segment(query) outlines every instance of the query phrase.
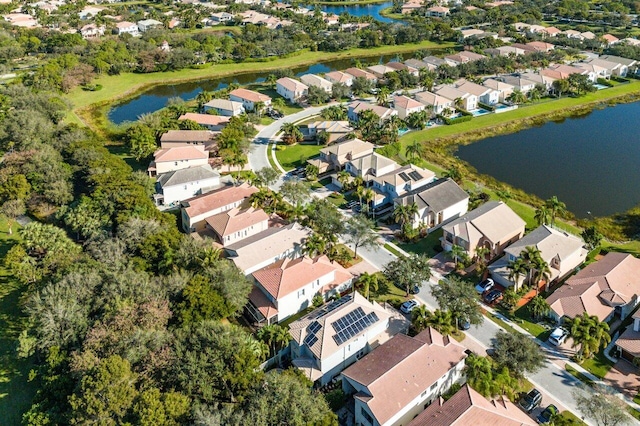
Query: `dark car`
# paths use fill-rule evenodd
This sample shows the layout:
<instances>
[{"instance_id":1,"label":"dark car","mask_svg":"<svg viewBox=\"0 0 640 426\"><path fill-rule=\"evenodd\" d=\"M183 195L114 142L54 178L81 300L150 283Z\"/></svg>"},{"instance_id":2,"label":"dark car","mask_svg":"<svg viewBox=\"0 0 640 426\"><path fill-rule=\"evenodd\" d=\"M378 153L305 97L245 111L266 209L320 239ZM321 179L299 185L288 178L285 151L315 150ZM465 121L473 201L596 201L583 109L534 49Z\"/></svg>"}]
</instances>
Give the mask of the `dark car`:
<instances>
[{"instance_id":1,"label":"dark car","mask_svg":"<svg viewBox=\"0 0 640 426\"><path fill-rule=\"evenodd\" d=\"M475 290L480 294L482 294L488 291L492 290L495 284L493 280L490 278L488 278L476 285Z\"/></svg>"},{"instance_id":2,"label":"dark car","mask_svg":"<svg viewBox=\"0 0 640 426\"><path fill-rule=\"evenodd\" d=\"M518 403L521 408L526 412L529 413L534 410L538 406L539 406L542 400L542 394L536 389L532 389L529 393L522 397Z\"/></svg>"},{"instance_id":3,"label":"dark car","mask_svg":"<svg viewBox=\"0 0 640 426\"><path fill-rule=\"evenodd\" d=\"M460 318L458 321L458 328L461 330L469 330L471 326L471 325L468 319L464 318Z\"/></svg>"},{"instance_id":4,"label":"dark car","mask_svg":"<svg viewBox=\"0 0 640 426\"><path fill-rule=\"evenodd\" d=\"M554 405L552 404L548 406L538 415L537 420L539 424L546 424L550 422L552 416L558 413L558 408Z\"/></svg>"},{"instance_id":5,"label":"dark car","mask_svg":"<svg viewBox=\"0 0 640 426\"><path fill-rule=\"evenodd\" d=\"M484 296L484 299L485 303L491 305L502 297L502 292L498 290L492 290Z\"/></svg>"},{"instance_id":6,"label":"dark car","mask_svg":"<svg viewBox=\"0 0 640 426\"><path fill-rule=\"evenodd\" d=\"M413 294L418 294L420 291L420 287L416 285L412 287L410 293Z\"/></svg>"}]
</instances>

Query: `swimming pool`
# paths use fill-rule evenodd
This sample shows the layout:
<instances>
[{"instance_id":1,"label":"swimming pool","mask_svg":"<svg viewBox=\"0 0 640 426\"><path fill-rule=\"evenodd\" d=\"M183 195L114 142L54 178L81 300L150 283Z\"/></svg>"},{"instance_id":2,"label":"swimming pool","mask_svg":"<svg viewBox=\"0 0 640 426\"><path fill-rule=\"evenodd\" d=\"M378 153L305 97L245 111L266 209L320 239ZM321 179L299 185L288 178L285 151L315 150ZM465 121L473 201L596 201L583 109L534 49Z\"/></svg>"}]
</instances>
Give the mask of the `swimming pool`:
<instances>
[{"instance_id":1,"label":"swimming pool","mask_svg":"<svg viewBox=\"0 0 640 426\"><path fill-rule=\"evenodd\" d=\"M488 114L492 112L481 108L471 111L470 111L475 117Z\"/></svg>"}]
</instances>

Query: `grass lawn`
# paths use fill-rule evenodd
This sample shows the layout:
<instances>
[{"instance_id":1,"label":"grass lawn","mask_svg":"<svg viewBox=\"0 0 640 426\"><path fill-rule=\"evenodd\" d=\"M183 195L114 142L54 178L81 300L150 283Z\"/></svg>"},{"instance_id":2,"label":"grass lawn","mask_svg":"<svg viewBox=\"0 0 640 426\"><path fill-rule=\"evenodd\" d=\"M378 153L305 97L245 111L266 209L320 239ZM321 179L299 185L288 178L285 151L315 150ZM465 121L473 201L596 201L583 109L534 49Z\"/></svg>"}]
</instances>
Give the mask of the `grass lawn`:
<instances>
[{"instance_id":1,"label":"grass lawn","mask_svg":"<svg viewBox=\"0 0 640 426\"><path fill-rule=\"evenodd\" d=\"M629 242L621 243L612 243L604 240L601 244L602 249L605 249L609 251L618 251L632 254L637 257L640 257L640 240L634 240Z\"/></svg>"},{"instance_id":2,"label":"grass lawn","mask_svg":"<svg viewBox=\"0 0 640 426\"><path fill-rule=\"evenodd\" d=\"M561 413L561 417L565 419L568 423L562 423L568 426L586 426L586 423L585 423L570 411L564 411Z\"/></svg>"},{"instance_id":3,"label":"grass lawn","mask_svg":"<svg viewBox=\"0 0 640 426\"><path fill-rule=\"evenodd\" d=\"M137 160L131 155L126 147L121 145L109 145L105 147L110 151L110 153L120 158L126 162L134 171L147 171L148 163L146 164Z\"/></svg>"},{"instance_id":4,"label":"grass lawn","mask_svg":"<svg viewBox=\"0 0 640 426\"><path fill-rule=\"evenodd\" d=\"M22 415L30 406L37 388L37 383L27 381L29 371L34 367L31 361L17 358L16 353L17 339L26 319L22 312L20 300L23 290L22 285L12 278L2 263L0 269L0 416L2 425L20 425ZM7 223L3 220L0 224L0 254L4 257L9 249L19 239L16 230L15 224L13 236L8 235Z\"/></svg>"},{"instance_id":5,"label":"grass lawn","mask_svg":"<svg viewBox=\"0 0 640 426\"><path fill-rule=\"evenodd\" d=\"M536 323L531 317L528 310L526 305L516 310L513 314L507 315L513 320L518 323L519 326L526 330L531 334L536 337L542 340L546 340L551 331Z\"/></svg>"},{"instance_id":6,"label":"grass lawn","mask_svg":"<svg viewBox=\"0 0 640 426\"><path fill-rule=\"evenodd\" d=\"M379 303L387 302L397 307L398 306L405 301L413 297L407 297L405 291L397 287L391 283L387 283L385 282L379 286L378 291L371 291L371 299Z\"/></svg>"},{"instance_id":7,"label":"grass lawn","mask_svg":"<svg viewBox=\"0 0 640 426\"><path fill-rule=\"evenodd\" d=\"M613 364L604 354L603 350L600 350L594 357L586 360L580 365L594 375L601 379L604 378L608 371L612 368Z\"/></svg>"},{"instance_id":8,"label":"grass lawn","mask_svg":"<svg viewBox=\"0 0 640 426\"><path fill-rule=\"evenodd\" d=\"M439 239L443 236L443 232L441 228L434 231L423 238L414 243L396 243L400 248L410 253L423 254L429 257L433 257L440 252L436 250L436 247L440 247L440 243Z\"/></svg>"},{"instance_id":9,"label":"grass lawn","mask_svg":"<svg viewBox=\"0 0 640 426\"><path fill-rule=\"evenodd\" d=\"M281 166L287 171L291 170L297 167L304 165L307 159L319 155L320 149L324 147L322 145L308 144L296 144L294 145L279 145L276 151L276 157Z\"/></svg>"},{"instance_id":10,"label":"grass lawn","mask_svg":"<svg viewBox=\"0 0 640 426\"><path fill-rule=\"evenodd\" d=\"M342 208L346 206L347 200L345 196L341 193L331 193L327 198L327 200L339 208Z\"/></svg>"},{"instance_id":11,"label":"grass lawn","mask_svg":"<svg viewBox=\"0 0 640 426\"><path fill-rule=\"evenodd\" d=\"M250 89L266 95L273 99L280 98L285 99L275 91L276 90L265 84L260 84L258 85L249 85L248 87ZM302 107L296 104L292 104L285 100L285 107L279 108L284 115L290 115L302 111L303 109Z\"/></svg>"}]
</instances>

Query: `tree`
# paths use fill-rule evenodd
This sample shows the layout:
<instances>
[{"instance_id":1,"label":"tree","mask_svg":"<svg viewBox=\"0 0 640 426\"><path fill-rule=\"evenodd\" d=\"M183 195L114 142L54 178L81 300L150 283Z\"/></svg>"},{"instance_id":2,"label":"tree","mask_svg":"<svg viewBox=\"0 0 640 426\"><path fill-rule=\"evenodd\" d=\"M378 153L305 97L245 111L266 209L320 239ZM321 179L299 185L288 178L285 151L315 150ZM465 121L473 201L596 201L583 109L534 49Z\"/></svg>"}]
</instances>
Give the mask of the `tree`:
<instances>
[{"instance_id":1,"label":"tree","mask_svg":"<svg viewBox=\"0 0 640 426\"><path fill-rule=\"evenodd\" d=\"M305 240L303 248L303 253L311 257L326 253L327 249L327 243L324 237L319 234L314 232Z\"/></svg>"},{"instance_id":2,"label":"tree","mask_svg":"<svg viewBox=\"0 0 640 426\"><path fill-rule=\"evenodd\" d=\"M549 209L545 206L543 205L536 209L534 218L538 224L539 225L546 225L550 224L551 220L551 215Z\"/></svg>"},{"instance_id":3,"label":"tree","mask_svg":"<svg viewBox=\"0 0 640 426\"><path fill-rule=\"evenodd\" d=\"M190 402L188 398L178 392L172 392L162 393L158 388L150 387L139 393L133 408L133 417L136 419L134 423L142 426L177 426L184 423L190 411Z\"/></svg>"},{"instance_id":4,"label":"tree","mask_svg":"<svg viewBox=\"0 0 640 426\"><path fill-rule=\"evenodd\" d=\"M452 179L454 181L459 184L461 184L463 177L462 173L460 169L453 167L455 168L451 168L444 173L443 177Z\"/></svg>"},{"instance_id":5,"label":"tree","mask_svg":"<svg viewBox=\"0 0 640 426\"><path fill-rule=\"evenodd\" d=\"M0 184L0 200L6 201L13 200L25 200L30 192L32 188L24 174L13 174Z\"/></svg>"},{"instance_id":6,"label":"tree","mask_svg":"<svg viewBox=\"0 0 640 426\"><path fill-rule=\"evenodd\" d=\"M390 93L390 91L388 87L384 86L379 89L377 94L376 95L376 100L378 105L387 107L386 106L388 105L388 101Z\"/></svg>"},{"instance_id":7,"label":"tree","mask_svg":"<svg viewBox=\"0 0 640 426\"><path fill-rule=\"evenodd\" d=\"M307 164L305 168L305 174L308 181L313 181L317 180L319 172L319 167L313 164Z\"/></svg>"},{"instance_id":8,"label":"tree","mask_svg":"<svg viewBox=\"0 0 640 426\"><path fill-rule=\"evenodd\" d=\"M545 364L545 357L542 351L535 341L526 335L518 333L509 333L501 330L495 335L494 351L493 358L500 367L507 367L510 371L518 376L522 376L526 373L533 373L539 370Z\"/></svg>"},{"instance_id":9,"label":"tree","mask_svg":"<svg viewBox=\"0 0 640 426\"><path fill-rule=\"evenodd\" d=\"M331 95L322 88L317 86L310 86L308 89L307 99L310 104L315 105L320 105L329 102Z\"/></svg>"},{"instance_id":10,"label":"tree","mask_svg":"<svg viewBox=\"0 0 640 426\"><path fill-rule=\"evenodd\" d=\"M273 185L277 180L280 175L276 170L271 167L264 167L256 172L256 184L262 187L267 187Z\"/></svg>"},{"instance_id":11,"label":"tree","mask_svg":"<svg viewBox=\"0 0 640 426\"><path fill-rule=\"evenodd\" d=\"M562 216L567 213L566 204L558 200L557 196L553 196L545 201L545 205L549 211L550 216L551 220L551 225L555 225L555 220L558 215Z\"/></svg>"},{"instance_id":12,"label":"tree","mask_svg":"<svg viewBox=\"0 0 640 426\"><path fill-rule=\"evenodd\" d=\"M340 105L332 105L325 108L321 111L321 117L327 120L338 121L347 120L347 113L346 108Z\"/></svg>"},{"instance_id":13,"label":"tree","mask_svg":"<svg viewBox=\"0 0 640 426\"><path fill-rule=\"evenodd\" d=\"M546 300L542 296L537 295L532 298L528 305L530 311L533 318L537 319L548 314L551 310L550 306Z\"/></svg>"},{"instance_id":14,"label":"tree","mask_svg":"<svg viewBox=\"0 0 640 426\"><path fill-rule=\"evenodd\" d=\"M428 327L432 327L441 334L445 336L451 335L455 331L455 327L453 323L453 319L450 311L443 311L438 309L428 314L426 319L426 323Z\"/></svg>"},{"instance_id":15,"label":"tree","mask_svg":"<svg viewBox=\"0 0 640 426\"><path fill-rule=\"evenodd\" d=\"M508 262L507 267L509 274L508 278L514 283L514 287L518 288L521 275L527 275L528 271L526 263L520 256L514 260Z\"/></svg>"},{"instance_id":16,"label":"tree","mask_svg":"<svg viewBox=\"0 0 640 426\"><path fill-rule=\"evenodd\" d=\"M5 217L7 218L9 235L12 235L12 228L14 223L18 217L25 214L26 212L24 201L20 199L5 201L0 208L0 210Z\"/></svg>"},{"instance_id":17,"label":"tree","mask_svg":"<svg viewBox=\"0 0 640 426\"><path fill-rule=\"evenodd\" d=\"M291 338L288 329L277 324L272 324L261 327L256 333L256 338L266 344L270 349L270 356L273 357L282 349L287 346Z\"/></svg>"},{"instance_id":18,"label":"tree","mask_svg":"<svg viewBox=\"0 0 640 426\"><path fill-rule=\"evenodd\" d=\"M617 397L606 391L603 387L599 387L595 393L590 392L586 394L578 391L574 391L574 398L579 409L585 416L595 420L598 426L617 426L631 423L631 419L627 413L626 404Z\"/></svg>"},{"instance_id":19,"label":"tree","mask_svg":"<svg viewBox=\"0 0 640 426\"><path fill-rule=\"evenodd\" d=\"M157 150L157 143L154 129L151 128L143 124L138 123L133 125L127 130L126 135L127 145L132 155L139 161L152 155Z\"/></svg>"},{"instance_id":20,"label":"tree","mask_svg":"<svg viewBox=\"0 0 640 426\"><path fill-rule=\"evenodd\" d=\"M405 289L407 296L411 289L415 286L421 287L424 281L429 280L431 273L427 257L423 255L412 254L410 257L400 257L386 265L383 273L388 280L401 288Z\"/></svg>"},{"instance_id":21,"label":"tree","mask_svg":"<svg viewBox=\"0 0 640 426\"><path fill-rule=\"evenodd\" d=\"M405 119L407 126L411 128L420 130L425 128L427 121L429 117L426 109L421 111L413 112L408 115ZM406 156L409 158L409 153L407 152ZM420 143L416 141L412 144Z\"/></svg>"},{"instance_id":22,"label":"tree","mask_svg":"<svg viewBox=\"0 0 640 426\"><path fill-rule=\"evenodd\" d=\"M520 299L520 297L517 293L513 288L514 287L509 287L504 291L503 296L501 303L511 311L515 308L517 304Z\"/></svg>"},{"instance_id":23,"label":"tree","mask_svg":"<svg viewBox=\"0 0 640 426\"><path fill-rule=\"evenodd\" d=\"M507 98L508 101L518 105L521 104L526 103L528 100L526 94L517 89L514 89L514 90Z\"/></svg>"},{"instance_id":24,"label":"tree","mask_svg":"<svg viewBox=\"0 0 640 426\"><path fill-rule=\"evenodd\" d=\"M360 289L365 297L369 299L371 291L377 292L379 288L379 277L378 273L370 274L364 271L358 278L354 286L355 287Z\"/></svg>"},{"instance_id":25,"label":"tree","mask_svg":"<svg viewBox=\"0 0 640 426\"><path fill-rule=\"evenodd\" d=\"M292 145L301 142L303 139L303 135L298 126L292 123L284 123L281 128L283 142L288 145Z\"/></svg>"},{"instance_id":26,"label":"tree","mask_svg":"<svg viewBox=\"0 0 640 426\"><path fill-rule=\"evenodd\" d=\"M347 189L348 184L351 179L351 177L350 173L344 170L343 170L337 173L337 179L340 184L343 191Z\"/></svg>"},{"instance_id":27,"label":"tree","mask_svg":"<svg viewBox=\"0 0 640 426\"><path fill-rule=\"evenodd\" d=\"M428 327L428 322L427 320L430 314L430 312L424 304L420 304L414 308L411 312L412 326L415 332L419 333Z\"/></svg>"},{"instance_id":28,"label":"tree","mask_svg":"<svg viewBox=\"0 0 640 426\"><path fill-rule=\"evenodd\" d=\"M493 375L493 370L491 360L487 358L472 353L465 359L465 373L467 377L467 383L475 390L486 397L490 397L496 395L496 384Z\"/></svg>"},{"instance_id":29,"label":"tree","mask_svg":"<svg viewBox=\"0 0 640 426\"><path fill-rule=\"evenodd\" d=\"M602 239L604 238L602 234L598 231L596 227L593 225L585 229L584 229L581 235L587 246L590 251L594 249L599 246Z\"/></svg>"},{"instance_id":30,"label":"tree","mask_svg":"<svg viewBox=\"0 0 640 426\"><path fill-rule=\"evenodd\" d=\"M465 249L459 245L453 244L450 251L449 256L453 259L456 266L456 268L458 264L458 260L463 257L466 253Z\"/></svg>"},{"instance_id":31,"label":"tree","mask_svg":"<svg viewBox=\"0 0 640 426\"><path fill-rule=\"evenodd\" d=\"M561 98L562 94L568 92L570 88L570 86L569 82L565 79L557 79L559 80L554 80L552 84L552 88L559 98L560 96Z\"/></svg>"},{"instance_id":32,"label":"tree","mask_svg":"<svg viewBox=\"0 0 640 426\"><path fill-rule=\"evenodd\" d=\"M609 325L605 322L601 322L596 315L591 316L586 311L582 315L566 321L566 325L573 342L572 347L580 346L579 352L575 355L579 359L584 359L592 357L599 349L607 346L611 340L609 333Z\"/></svg>"},{"instance_id":33,"label":"tree","mask_svg":"<svg viewBox=\"0 0 640 426\"><path fill-rule=\"evenodd\" d=\"M332 91L331 95L333 99L338 100L338 101L342 99L348 98L349 94L351 93L351 89L349 87L342 83L334 83L332 87ZM343 118L338 118L341 119Z\"/></svg>"},{"instance_id":34,"label":"tree","mask_svg":"<svg viewBox=\"0 0 640 426\"><path fill-rule=\"evenodd\" d=\"M415 216L418 212L418 207L416 203L412 203L410 204L396 204L393 211L392 215L396 223L400 223L403 228L406 223L412 223Z\"/></svg>"},{"instance_id":35,"label":"tree","mask_svg":"<svg viewBox=\"0 0 640 426\"><path fill-rule=\"evenodd\" d=\"M536 268L541 268L544 270L544 274L548 272L548 266L544 260L542 259L540 250L534 246L528 246L523 250L522 250L519 257L523 260L523 265L527 272L527 284L537 286L538 288L539 282L534 280L537 278Z\"/></svg>"},{"instance_id":36,"label":"tree","mask_svg":"<svg viewBox=\"0 0 640 426\"><path fill-rule=\"evenodd\" d=\"M420 141L415 141L406 146L405 155L409 161L414 162L422 156L424 151L424 147Z\"/></svg>"},{"instance_id":37,"label":"tree","mask_svg":"<svg viewBox=\"0 0 640 426\"><path fill-rule=\"evenodd\" d=\"M345 233L346 225L344 218L336 206L325 198L318 200L313 200L308 206L308 216L311 227L317 232L332 246L333 242L337 240L337 236Z\"/></svg>"},{"instance_id":38,"label":"tree","mask_svg":"<svg viewBox=\"0 0 640 426\"><path fill-rule=\"evenodd\" d=\"M450 275L445 279L441 280L439 284L431 287L431 292L438 302L440 308L451 312L453 318L457 325L460 320L467 320L472 324L480 324L484 320L480 307L477 294L473 285L463 281L456 276Z\"/></svg>"},{"instance_id":39,"label":"tree","mask_svg":"<svg viewBox=\"0 0 640 426\"><path fill-rule=\"evenodd\" d=\"M290 179L285 181L281 187L280 192L283 197L295 205L300 204L305 204L309 200L311 193L309 185L305 182L299 179Z\"/></svg>"},{"instance_id":40,"label":"tree","mask_svg":"<svg viewBox=\"0 0 640 426\"><path fill-rule=\"evenodd\" d=\"M353 244L354 250L354 257L357 257L357 251L359 247L366 247L374 249L378 249L378 234L372 231L375 226L375 223L364 215L356 215L348 220L346 226L346 241L351 244Z\"/></svg>"}]
</instances>

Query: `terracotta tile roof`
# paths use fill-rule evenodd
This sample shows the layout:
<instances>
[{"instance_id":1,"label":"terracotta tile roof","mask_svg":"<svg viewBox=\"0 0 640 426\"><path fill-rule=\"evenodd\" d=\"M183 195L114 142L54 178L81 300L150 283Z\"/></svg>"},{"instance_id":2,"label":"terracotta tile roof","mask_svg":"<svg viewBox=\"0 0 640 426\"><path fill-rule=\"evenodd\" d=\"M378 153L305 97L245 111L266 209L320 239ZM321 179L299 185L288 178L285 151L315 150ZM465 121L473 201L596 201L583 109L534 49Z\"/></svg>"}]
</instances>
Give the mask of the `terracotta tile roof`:
<instances>
[{"instance_id":1,"label":"terracotta tile roof","mask_svg":"<svg viewBox=\"0 0 640 426\"><path fill-rule=\"evenodd\" d=\"M268 221L269 217L262 209L255 209L252 207L243 210L236 208L227 211L204 219L221 238L262 222Z\"/></svg>"},{"instance_id":2,"label":"terracotta tile roof","mask_svg":"<svg viewBox=\"0 0 640 426\"><path fill-rule=\"evenodd\" d=\"M366 78L368 80L377 80L376 76L373 74L367 71L358 68L352 67L347 69L344 72L352 76L354 77L352 78L362 77Z\"/></svg>"},{"instance_id":3,"label":"terracotta tile roof","mask_svg":"<svg viewBox=\"0 0 640 426\"><path fill-rule=\"evenodd\" d=\"M215 115L207 114L191 113L187 113L180 116L178 120L190 120L202 125L211 125L216 126L226 124L228 123L231 117Z\"/></svg>"},{"instance_id":4,"label":"terracotta tile roof","mask_svg":"<svg viewBox=\"0 0 640 426\"><path fill-rule=\"evenodd\" d=\"M302 288L313 282L329 275L332 277L331 282L327 284L339 285L354 278L349 272L336 262L332 263L325 255L314 258L304 257L293 259L284 259L274 264L254 272L252 276L263 288L277 300Z\"/></svg>"},{"instance_id":5,"label":"terracotta tile roof","mask_svg":"<svg viewBox=\"0 0 640 426\"><path fill-rule=\"evenodd\" d=\"M433 403L408 424L411 426L532 426L538 424L514 404L504 398L497 400L489 401L466 384L446 402L441 398Z\"/></svg>"},{"instance_id":6,"label":"terracotta tile roof","mask_svg":"<svg viewBox=\"0 0 640 426\"><path fill-rule=\"evenodd\" d=\"M640 356L640 331L633 331L633 325L631 325L622 333L616 341L615 344L622 349L637 357Z\"/></svg>"},{"instance_id":7,"label":"terracotta tile roof","mask_svg":"<svg viewBox=\"0 0 640 426\"><path fill-rule=\"evenodd\" d=\"M325 74L325 78L335 83L341 83L345 84L353 80L353 76L349 74L345 73L341 71L333 71Z\"/></svg>"},{"instance_id":8,"label":"terracotta tile roof","mask_svg":"<svg viewBox=\"0 0 640 426\"><path fill-rule=\"evenodd\" d=\"M207 142L212 140L215 138L215 134L208 130L169 130L161 136L161 142Z\"/></svg>"},{"instance_id":9,"label":"terracotta tile roof","mask_svg":"<svg viewBox=\"0 0 640 426\"><path fill-rule=\"evenodd\" d=\"M209 211L212 211L245 199L249 198L253 193L258 192L258 189L247 184L243 184L239 186L229 185L218 190L187 200L182 203L184 211L189 217L193 217L201 215Z\"/></svg>"},{"instance_id":10,"label":"terracotta tile roof","mask_svg":"<svg viewBox=\"0 0 640 426\"><path fill-rule=\"evenodd\" d=\"M249 296L250 301L266 319L270 319L278 314L278 310L267 298L260 289L254 286Z\"/></svg>"},{"instance_id":11,"label":"terracotta tile roof","mask_svg":"<svg viewBox=\"0 0 640 426\"><path fill-rule=\"evenodd\" d=\"M204 145L190 145L192 146L177 147L157 150L154 154L154 162L156 163L177 161L197 159L205 159L209 157L208 152L204 152Z\"/></svg>"},{"instance_id":12,"label":"terracotta tile roof","mask_svg":"<svg viewBox=\"0 0 640 426\"><path fill-rule=\"evenodd\" d=\"M443 336L432 328L428 328L415 337L399 334L384 344L378 347L342 373L349 380L360 384L367 389L359 399L365 402L379 423L384 424L448 372L466 358L465 348L452 339Z\"/></svg>"},{"instance_id":13,"label":"terracotta tile roof","mask_svg":"<svg viewBox=\"0 0 640 426\"><path fill-rule=\"evenodd\" d=\"M424 107L425 105L418 101L403 95L399 96L395 96L393 101L395 108L401 108L406 110L415 108Z\"/></svg>"},{"instance_id":14,"label":"terracotta tile roof","mask_svg":"<svg viewBox=\"0 0 640 426\"><path fill-rule=\"evenodd\" d=\"M303 91L308 89L308 86L297 80L288 77L284 77L277 80L277 84L281 85L286 89L293 92Z\"/></svg>"},{"instance_id":15,"label":"terracotta tile roof","mask_svg":"<svg viewBox=\"0 0 640 426\"><path fill-rule=\"evenodd\" d=\"M618 41L620 40L616 37L610 34L606 34L602 36L603 39L610 43L613 43Z\"/></svg>"},{"instance_id":16,"label":"terracotta tile roof","mask_svg":"<svg viewBox=\"0 0 640 426\"><path fill-rule=\"evenodd\" d=\"M272 99L268 96L255 91L250 90L241 88L233 90L228 95L233 96L253 102L267 102Z\"/></svg>"}]
</instances>

